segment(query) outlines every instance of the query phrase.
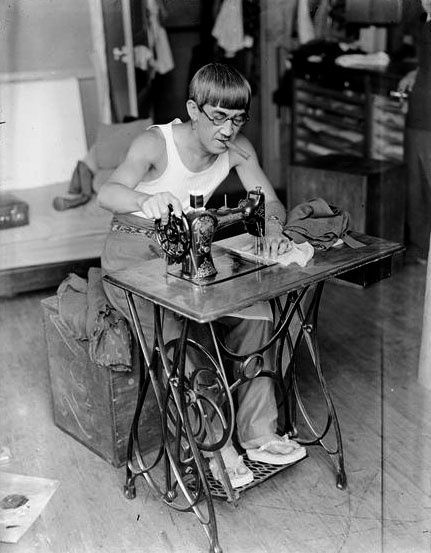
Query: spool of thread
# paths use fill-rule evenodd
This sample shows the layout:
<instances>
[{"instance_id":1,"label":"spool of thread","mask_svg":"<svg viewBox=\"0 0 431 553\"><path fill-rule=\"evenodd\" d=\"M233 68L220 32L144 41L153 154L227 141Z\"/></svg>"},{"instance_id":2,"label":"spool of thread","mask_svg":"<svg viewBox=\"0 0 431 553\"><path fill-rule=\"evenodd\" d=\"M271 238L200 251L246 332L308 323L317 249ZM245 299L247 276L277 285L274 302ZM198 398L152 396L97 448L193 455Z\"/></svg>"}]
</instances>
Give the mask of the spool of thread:
<instances>
[{"instance_id":1,"label":"spool of thread","mask_svg":"<svg viewBox=\"0 0 431 553\"><path fill-rule=\"evenodd\" d=\"M193 209L200 209L204 208L204 198L202 194L194 192L190 193L190 207Z\"/></svg>"}]
</instances>

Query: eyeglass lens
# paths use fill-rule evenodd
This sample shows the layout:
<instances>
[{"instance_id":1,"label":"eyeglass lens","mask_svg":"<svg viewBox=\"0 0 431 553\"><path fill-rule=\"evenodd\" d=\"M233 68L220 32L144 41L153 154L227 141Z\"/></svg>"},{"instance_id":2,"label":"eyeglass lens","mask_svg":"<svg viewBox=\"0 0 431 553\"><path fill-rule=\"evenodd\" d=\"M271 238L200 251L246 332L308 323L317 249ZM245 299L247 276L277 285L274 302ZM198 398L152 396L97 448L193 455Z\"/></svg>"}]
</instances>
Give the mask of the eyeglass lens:
<instances>
[{"instance_id":1,"label":"eyeglass lens","mask_svg":"<svg viewBox=\"0 0 431 553\"><path fill-rule=\"evenodd\" d=\"M220 114L216 114L215 116L214 114L213 120L216 124L221 125L225 123L226 121L231 120L234 125L239 126L245 123L247 119L245 114L238 115L233 117L229 117L225 115Z\"/></svg>"},{"instance_id":2,"label":"eyeglass lens","mask_svg":"<svg viewBox=\"0 0 431 553\"><path fill-rule=\"evenodd\" d=\"M247 114L241 114L231 117L224 114L218 113L214 114L212 117L207 114L203 107L199 107L200 111L201 111L212 121L214 125L223 125L226 121L231 120L234 125L239 126L243 125L247 122L249 118Z\"/></svg>"}]
</instances>

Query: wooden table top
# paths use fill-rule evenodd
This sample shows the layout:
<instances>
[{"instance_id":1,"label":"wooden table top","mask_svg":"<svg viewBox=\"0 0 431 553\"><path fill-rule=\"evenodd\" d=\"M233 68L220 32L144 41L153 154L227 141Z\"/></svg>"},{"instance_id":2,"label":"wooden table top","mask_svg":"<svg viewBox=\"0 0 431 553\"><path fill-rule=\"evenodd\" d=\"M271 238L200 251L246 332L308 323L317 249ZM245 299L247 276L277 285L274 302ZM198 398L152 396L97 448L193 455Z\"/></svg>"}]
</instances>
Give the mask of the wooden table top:
<instances>
[{"instance_id":1,"label":"wooden table top","mask_svg":"<svg viewBox=\"0 0 431 553\"><path fill-rule=\"evenodd\" d=\"M230 277L206 286L202 286L166 273L166 265L164 260L160 259L145 261L135 266L104 277L106 281L198 322L203 323L215 320L227 314L250 306L259 301L268 300L304 287L339 275L345 272L394 255L404 249L402 245L378 238L356 233L351 234L363 243L364 247L353 249L344 244L326 251L315 251L314 256L303 269L295 263L288 266L278 264L254 266L248 271L248 262L214 243L212 251L215 267L229 266L232 273Z\"/></svg>"}]
</instances>

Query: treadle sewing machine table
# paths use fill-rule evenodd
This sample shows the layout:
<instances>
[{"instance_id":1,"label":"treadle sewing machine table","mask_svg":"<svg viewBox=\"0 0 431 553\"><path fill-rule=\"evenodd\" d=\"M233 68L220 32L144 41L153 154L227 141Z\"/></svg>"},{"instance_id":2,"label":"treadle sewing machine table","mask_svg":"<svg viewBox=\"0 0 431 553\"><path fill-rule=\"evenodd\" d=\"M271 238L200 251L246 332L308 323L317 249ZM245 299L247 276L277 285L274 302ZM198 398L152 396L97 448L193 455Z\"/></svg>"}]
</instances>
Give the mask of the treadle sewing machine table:
<instances>
[{"instance_id":1,"label":"treadle sewing machine table","mask_svg":"<svg viewBox=\"0 0 431 553\"><path fill-rule=\"evenodd\" d=\"M321 445L334 461L337 473L336 484L342 490L346 485L341 434L335 409L321 368L317 339L318 306L325 281L353 270L383 263L389 276L392 257L404 250L401 245L365 235L353 234L366 246L354 250L345 245L323 252L318 250L306 266L257 263L240 256L215 243L212 253L219 274L200 285L168 271L164 260L156 259L103 278L125 292L139 342L142 357L138 400L129 440L126 484L124 490L126 497L135 498L135 478L142 475L161 501L180 511L193 511L204 528L210 543L210 552L217 553L223 551L219 545L213 497L236 501L243 490L258 483L286 467L251 463L245 456L245 461L255 474L255 481L235 491L223 471L224 465L219 450L233 434L235 418L231 390L248 378L271 375L261 372L261 353L272 345L276 347L275 381L282 387L285 404L285 432L290 432L302 445ZM270 301L274 315L274 328L272 338L257 351L238 356L226 348L216 333L214 322L225 315L253 305L259 301ZM323 431L318 431L301 398L296 378L298 373L297 353L301 342L306 345L321 388L325 403ZM150 383L154 389L160 412L162 444L149 463L140 452L137 429L147 390ZM137 315L133 296L141 296L154 304L154 343L150 351ZM180 338L165 344L162 329L162 313L165 308L177 314L181 330ZM188 336L191 321L207 326L212 340L212 352ZM204 451L211 452L221 467L223 483L215 481L207 467ZM224 365L227 357L243 364L233 386L229 384ZM186 358L192 349L207 360L207 368L186 369ZM298 436L296 411L300 411L307 430L307 437ZM294 340L289 329L294 318L301 323ZM290 355L287 367L283 367L283 347L287 347ZM154 469L162 461L164 469L157 482ZM335 446L331 447L326 443L330 429L335 437ZM219 430L217 437L212 424L217 418Z\"/></svg>"}]
</instances>

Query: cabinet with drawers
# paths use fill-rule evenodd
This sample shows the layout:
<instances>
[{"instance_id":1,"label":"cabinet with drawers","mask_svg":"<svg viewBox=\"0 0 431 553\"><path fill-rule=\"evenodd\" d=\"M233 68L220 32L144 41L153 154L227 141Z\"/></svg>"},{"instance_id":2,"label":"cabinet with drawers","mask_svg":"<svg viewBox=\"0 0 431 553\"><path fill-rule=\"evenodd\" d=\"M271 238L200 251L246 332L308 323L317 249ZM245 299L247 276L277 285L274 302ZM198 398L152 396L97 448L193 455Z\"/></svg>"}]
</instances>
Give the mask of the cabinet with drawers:
<instances>
[{"instance_id":1,"label":"cabinet with drawers","mask_svg":"<svg viewBox=\"0 0 431 553\"><path fill-rule=\"evenodd\" d=\"M306 78L294 78L293 83L293 95L291 137L291 163L301 163L318 156L334 154L340 154L374 159L403 161L403 138L405 118L404 111L398 102L389 96L389 89L397 87L395 78L380 91L370 78L364 76L362 86L355 90L347 86L341 90L308 81Z\"/></svg>"}]
</instances>

